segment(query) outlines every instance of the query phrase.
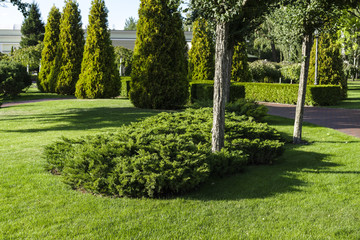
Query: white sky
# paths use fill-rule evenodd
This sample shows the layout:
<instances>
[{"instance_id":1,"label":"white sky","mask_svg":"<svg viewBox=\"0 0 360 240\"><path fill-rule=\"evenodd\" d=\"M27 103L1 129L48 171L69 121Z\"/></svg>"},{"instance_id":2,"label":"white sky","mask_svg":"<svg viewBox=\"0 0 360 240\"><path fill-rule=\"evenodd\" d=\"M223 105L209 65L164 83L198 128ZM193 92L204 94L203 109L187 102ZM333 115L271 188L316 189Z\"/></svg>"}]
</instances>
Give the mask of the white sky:
<instances>
[{"instance_id":1,"label":"white sky","mask_svg":"<svg viewBox=\"0 0 360 240\"><path fill-rule=\"evenodd\" d=\"M105 3L108 10L109 11L108 16L109 28L114 29L121 30L124 28L125 20L130 17L134 17L138 20L138 9L140 5L140 0L106 0ZM21 12L16 9L18 8L9 3L0 3L0 29L14 29L12 28L20 29L24 18ZM51 8L54 4L62 12L64 5L64 0L22 0L22 2L26 2L31 3L34 1L38 4L43 22L46 24L46 21ZM90 11L91 4L91 0L77 0L79 7L81 11L82 18L83 28L88 24L88 15Z\"/></svg>"}]
</instances>

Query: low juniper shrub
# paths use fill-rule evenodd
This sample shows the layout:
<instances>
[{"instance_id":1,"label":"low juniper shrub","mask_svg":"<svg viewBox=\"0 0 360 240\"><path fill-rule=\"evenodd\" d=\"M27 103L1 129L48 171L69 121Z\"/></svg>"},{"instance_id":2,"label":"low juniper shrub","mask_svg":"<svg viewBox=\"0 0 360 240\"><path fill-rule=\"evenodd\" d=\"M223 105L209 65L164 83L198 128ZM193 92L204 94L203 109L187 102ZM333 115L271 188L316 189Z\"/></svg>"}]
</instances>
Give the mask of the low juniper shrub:
<instances>
[{"instance_id":1,"label":"low juniper shrub","mask_svg":"<svg viewBox=\"0 0 360 240\"><path fill-rule=\"evenodd\" d=\"M45 152L47 170L63 175L64 181L76 189L82 189L97 194L134 197L159 197L183 193L196 188L211 176L222 176L239 172L248 164L266 164L271 162L282 153L283 145L280 135L266 124L256 122L251 118L244 116L238 116L234 113L226 113L226 137L225 148L220 152L215 154L211 152L212 108L202 109L188 109L183 112L173 113L163 113L120 128L118 132L84 137L77 139L63 139L46 147Z\"/></svg>"}]
</instances>

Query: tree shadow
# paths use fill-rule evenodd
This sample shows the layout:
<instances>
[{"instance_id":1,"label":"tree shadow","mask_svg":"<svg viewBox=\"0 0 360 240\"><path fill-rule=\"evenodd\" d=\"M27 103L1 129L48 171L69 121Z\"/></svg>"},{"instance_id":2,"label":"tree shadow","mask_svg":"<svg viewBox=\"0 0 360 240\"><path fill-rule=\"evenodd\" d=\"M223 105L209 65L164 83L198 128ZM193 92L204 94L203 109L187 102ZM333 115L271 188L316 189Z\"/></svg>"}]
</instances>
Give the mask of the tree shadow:
<instances>
[{"instance_id":1,"label":"tree shadow","mask_svg":"<svg viewBox=\"0 0 360 240\"><path fill-rule=\"evenodd\" d=\"M246 167L244 172L235 175L222 178L213 178L208 182L204 184L198 189L182 197L186 199L206 201L217 200L233 200L263 198L267 198L278 194L292 192L299 192L301 187L306 186L307 183L299 179L297 175L302 172L331 172L328 168L339 166L338 164L323 161L328 155L318 153L301 151L296 149L298 145L287 144L285 154L281 157L272 165L250 166Z\"/></svg>"},{"instance_id":2,"label":"tree shadow","mask_svg":"<svg viewBox=\"0 0 360 240\"><path fill-rule=\"evenodd\" d=\"M3 132L13 132L28 133L52 131L67 131L82 130L97 129L118 127L146 117L153 116L163 111L155 110L134 108L130 107L126 108L121 107L117 108L101 107L96 108L79 109L75 108L66 110L66 112L51 114L46 114L26 116L11 116L10 120L17 121L32 121L36 120L38 127L34 128L7 130L3 130ZM8 122L9 118L6 119Z\"/></svg>"}]
</instances>

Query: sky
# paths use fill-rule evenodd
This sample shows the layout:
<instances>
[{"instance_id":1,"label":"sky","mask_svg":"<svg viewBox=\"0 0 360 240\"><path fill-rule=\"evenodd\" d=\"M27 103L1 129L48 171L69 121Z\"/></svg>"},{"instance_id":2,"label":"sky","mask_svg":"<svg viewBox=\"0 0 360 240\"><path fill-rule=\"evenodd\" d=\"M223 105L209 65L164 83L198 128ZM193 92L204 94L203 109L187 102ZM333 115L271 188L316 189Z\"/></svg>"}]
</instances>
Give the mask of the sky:
<instances>
[{"instance_id":1,"label":"sky","mask_svg":"<svg viewBox=\"0 0 360 240\"><path fill-rule=\"evenodd\" d=\"M138 19L138 9L140 5L140 0L105 0L105 3L109 11L108 16L109 28L119 30L123 30L125 24L125 20L131 17ZM21 12L15 7L9 3L0 3L0 29L15 29L20 29L24 18ZM22 2L32 3L34 1L38 4L43 22L46 24L47 18L51 8L54 4L62 12L64 5L64 0L22 0ZM88 15L90 11L91 4L91 0L77 0L79 7L81 11L82 18L83 28L88 24Z\"/></svg>"}]
</instances>

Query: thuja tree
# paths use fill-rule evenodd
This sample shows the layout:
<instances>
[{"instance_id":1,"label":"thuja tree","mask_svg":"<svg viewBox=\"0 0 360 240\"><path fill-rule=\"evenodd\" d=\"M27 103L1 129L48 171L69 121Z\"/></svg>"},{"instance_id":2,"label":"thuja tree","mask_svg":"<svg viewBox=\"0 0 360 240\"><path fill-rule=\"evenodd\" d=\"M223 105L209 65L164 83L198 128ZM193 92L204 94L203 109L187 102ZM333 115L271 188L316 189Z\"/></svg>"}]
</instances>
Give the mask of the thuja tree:
<instances>
[{"instance_id":1,"label":"thuja tree","mask_svg":"<svg viewBox=\"0 0 360 240\"><path fill-rule=\"evenodd\" d=\"M80 11L78 7L78 3L74 0L67 0L65 5L60 23L59 47L58 49L56 66L51 76L56 79L56 86L55 91L60 94L69 95L73 95L75 92L75 87L81 71L81 64L83 55L84 43L84 33L82 27Z\"/></svg>"},{"instance_id":2,"label":"thuja tree","mask_svg":"<svg viewBox=\"0 0 360 240\"><path fill-rule=\"evenodd\" d=\"M110 34L108 27L107 15L108 11L106 8L104 0L93 0L89 18L89 24L87 30L87 36L82 63L81 73L78 81L76 85L76 91L75 96L78 98L109 98L118 96L120 87L120 77L115 62L114 48L110 39Z\"/></svg>"},{"instance_id":3,"label":"thuja tree","mask_svg":"<svg viewBox=\"0 0 360 240\"><path fill-rule=\"evenodd\" d=\"M189 52L188 69L188 73L189 79L194 81L199 80L214 80L215 62L215 49L213 35L210 31L207 21L202 18L198 18L193 24L193 36L191 44L191 48Z\"/></svg>"},{"instance_id":4,"label":"thuja tree","mask_svg":"<svg viewBox=\"0 0 360 240\"><path fill-rule=\"evenodd\" d=\"M333 33L329 32L325 32L321 34L319 39L318 50L318 79L320 85L340 85L341 89L341 97L346 98L347 92L347 80L344 73L343 65L343 61L340 50L340 46L337 42L337 35ZM314 84L315 74L315 58L316 50L315 43L311 50L308 83L309 84Z\"/></svg>"},{"instance_id":5,"label":"thuja tree","mask_svg":"<svg viewBox=\"0 0 360 240\"><path fill-rule=\"evenodd\" d=\"M248 82L252 81L252 77L250 72L249 67L246 49L246 45L245 41L238 41L235 46L234 48L234 52L232 60L231 80L234 81L244 82Z\"/></svg>"},{"instance_id":6,"label":"thuja tree","mask_svg":"<svg viewBox=\"0 0 360 240\"><path fill-rule=\"evenodd\" d=\"M229 95L231 72L231 63L234 44L231 40L231 35L245 35L257 20L266 13L270 4L275 1L269 0L240 0L236 1L218 0L192 0L191 4L194 13L197 13L201 15L206 19L216 22L216 35L215 58L214 96L213 117L212 140L212 151L215 152L220 151L224 145L225 111L225 104L227 101Z\"/></svg>"},{"instance_id":7,"label":"thuja tree","mask_svg":"<svg viewBox=\"0 0 360 240\"><path fill-rule=\"evenodd\" d=\"M153 108L157 109L176 108L185 104L188 99L188 90L189 84L187 78L186 43L182 25L181 15L177 10L179 6L178 1L160 0L142 0L140 5L139 14L139 18L137 26L137 37L135 45L132 68L132 82L130 94L130 98L135 106L143 108Z\"/></svg>"},{"instance_id":8,"label":"thuja tree","mask_svg":"<svg viewBox=\"0 0 360 240\"><path fill-rule=\"evenodd\" d=\"M47 92L55 92L55 87L56 81L50 81L55 79L50 76L51 69L55 67L55 61L58 47L60 28L60 24L61 14L58 8L53 6L50 11L45 29L44 43L44 47L41 54L41 67L38 78L39 82L38 86L40 87L40 90Z\"/></svg>"},{"instance_id":9,"label":"thuja tree","mask_svg":"<svg viewBox=\"0 0 360 240\"><path fill-rule=\"evenodd\" d=\"M45 30L43 22L41 20L41 15L38 6L34 1L30 6L29 12L26 18L25 18L21 28L22 38L21 36L20 46L23 47L35 46L44 39L44 34Z\"/></svg>"}]
</instances>

